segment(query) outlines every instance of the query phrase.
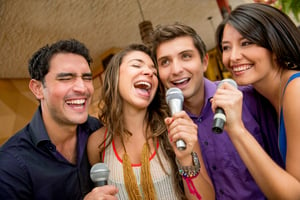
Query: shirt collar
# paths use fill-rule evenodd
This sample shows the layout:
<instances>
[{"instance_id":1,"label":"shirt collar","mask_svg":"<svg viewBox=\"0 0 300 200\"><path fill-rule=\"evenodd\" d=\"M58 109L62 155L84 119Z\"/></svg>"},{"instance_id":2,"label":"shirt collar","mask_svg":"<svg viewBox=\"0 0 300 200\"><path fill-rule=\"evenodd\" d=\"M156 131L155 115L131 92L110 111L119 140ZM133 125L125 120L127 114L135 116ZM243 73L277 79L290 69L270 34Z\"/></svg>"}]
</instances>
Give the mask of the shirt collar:
<instances>
[{"instance_id":1,"label":"shirt collar","mask_svg":"<svg viewBox=\"0 0 300 200\"><path fill-rule=\"evenodd\" d=\"M36 146L41 142L46 141L50 141L50 139L48 135L42 118L41 107L39 106L32 119L29 126L31 134L32 140L35 146Z\"/></svg>"}]
</instances>

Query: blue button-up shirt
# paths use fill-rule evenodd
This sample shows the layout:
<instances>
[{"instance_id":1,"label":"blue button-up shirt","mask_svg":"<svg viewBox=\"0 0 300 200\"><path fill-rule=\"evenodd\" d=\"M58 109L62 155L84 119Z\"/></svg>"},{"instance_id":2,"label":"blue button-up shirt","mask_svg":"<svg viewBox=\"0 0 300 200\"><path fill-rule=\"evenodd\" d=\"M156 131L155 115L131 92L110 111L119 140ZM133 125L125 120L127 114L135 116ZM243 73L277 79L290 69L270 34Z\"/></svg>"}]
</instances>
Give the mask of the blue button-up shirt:
<instances>
[{"instance_id":1,"label":"blue button-up shirt","mask_svg":"<svg viewBox=\"0 0 300 200\"><path fill-rule=\"evenodd\" d=\"M0 199L49 199L82 199L92 189L93 185L89 175L90 167L87 156L86 149L86 145L89 134L97 130L100 126L99 120L89 117L86 123L78 126L77 131L77 162L75 165L69 162L57 151L55 146L50 140L46 131L41 115L41 109L39 108L33 117L32 121L24 128L8 140L0 149Z\"/></svg>"},{"instance_id":2,"label":"blue button-up shirt","mask_svg":"<svg viewBox=\"0 0 300 200\"><path fill-rule=\"evenodd\" d=\"M189 113L189 115L198 126L198 137L205 165L214 185L216 194L216 199L237 199L241 200L256 199L266 199L249 172L232 143L228 135L225 131L221 134L217 134L212 131L212 127L214 114L211 108L211 104L209 100L215 93L218 84L205 79L205 103L199 116L196 116ZM244 102L242 110L242 117L246 128L266 150L273 159L282 166L282 160L278 149L277 140L277 121L276 112L268 101L261 96L250 86L238 87L243 93L243 98Z\"/></svg>"}]
</instances>

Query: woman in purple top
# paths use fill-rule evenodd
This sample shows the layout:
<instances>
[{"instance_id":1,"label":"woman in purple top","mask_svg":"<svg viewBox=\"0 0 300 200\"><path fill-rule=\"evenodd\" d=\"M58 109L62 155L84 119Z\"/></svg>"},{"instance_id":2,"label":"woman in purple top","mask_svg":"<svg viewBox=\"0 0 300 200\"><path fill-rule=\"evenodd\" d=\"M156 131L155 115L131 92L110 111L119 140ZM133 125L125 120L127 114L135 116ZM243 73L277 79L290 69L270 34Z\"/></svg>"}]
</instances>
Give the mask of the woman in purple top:
<instances>
[{"instance_id":1,"label":"woman in purple top","mask_svg":"<svg viewBox=\"0 0 300 200\"><path fill-rule=\"evenodd\" d=\"M256 4L254 3L241 5L231 12L230 16L217 28L217 41L220 46L222 52L223 62L226 67L232 74L237 83L241 85L252 84L255 89L261 94L268 99L276 110L279 123L279 146L282 157L285 162L285 169L278 166L263 150L244 125L241 115L242 111L242 93L228 84L224 84L217 91L213 99L213 111L217 107L222 107L225 111L227 118L225 129L228 133L230 138L250 172L265 195L270 199L300 199L300 127L298 115L300 111L299 97L300 78L300 32L295 25L286 14L275 8L264 4Z\"/></svg>"}]
</instances>

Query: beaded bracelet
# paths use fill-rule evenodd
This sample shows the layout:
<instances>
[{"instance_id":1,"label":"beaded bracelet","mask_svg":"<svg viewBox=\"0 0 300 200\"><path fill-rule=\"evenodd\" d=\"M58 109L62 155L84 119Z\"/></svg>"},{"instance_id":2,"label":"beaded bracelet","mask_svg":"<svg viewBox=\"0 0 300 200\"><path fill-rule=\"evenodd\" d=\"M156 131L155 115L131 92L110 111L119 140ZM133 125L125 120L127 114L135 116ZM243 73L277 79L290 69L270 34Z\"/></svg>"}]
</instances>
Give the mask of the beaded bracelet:
<instances>
[{"instance_id":1,"label":"beaded bracelet","mask_svg":"<svg viewBox=\"0 0 300 200\"><path fill-rule=\"evenodd\" d=\"M197 176L199 174L200 170L200 164L197 153L196 152L192 152L191 154L192 156L193 166L181 166L177 160L176 161L178 166L179 172L179 174L185 178L193 178Z\"/></svg>"}]
</instances>

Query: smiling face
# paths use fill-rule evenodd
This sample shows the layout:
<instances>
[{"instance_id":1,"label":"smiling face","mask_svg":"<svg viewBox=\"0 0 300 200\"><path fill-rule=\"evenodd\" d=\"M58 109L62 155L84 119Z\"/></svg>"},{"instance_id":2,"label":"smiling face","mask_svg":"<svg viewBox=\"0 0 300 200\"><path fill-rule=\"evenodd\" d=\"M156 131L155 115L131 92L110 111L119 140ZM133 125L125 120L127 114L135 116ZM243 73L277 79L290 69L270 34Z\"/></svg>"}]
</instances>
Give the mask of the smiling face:
<instances>
[{"instance_id":1,"label":"smiling face","mask_svg":"<svg viewBox=\"0 0 300 200\"><path fill-rule=\"evenodd\" d=\"M119 73L119 80L118 84L120 95L124 101L124 105L130 105L135 108L142 109L146 108L150 104L154 97L157 89L158 85L157 71L152 60L149 55L143 52L139 51L132 51L123 57L122 62L120 66Z\"/></svg>"},{"instance_id":2,"label":"smiling face","mask_svg":"<svg viewBox=\"0 0 300 200\"><path fill-rule=\"evenodd\" d=\"M233 77L240 85L255 84L260 82L264 78L269 76L270 77L277 73L277 70L274 57L270 51L251 42L247 39L242 36L235 28L228 24L226 24L223 33L222 44L222 48L223 52L222 54L223 62L226 68L232 73Z\"/></svg>"},{"instance_id":3,"label":"smiling face","mask_svg":"<svg viewBox=\"0 0 300 200\"><path fill-rule=\"evenodd\" d=\"M36 81L36 84L40 84L38 90L35 94L41 103L43 118L46 124L50 121L57 124L64 125L70 125L72 126L84 123L87 119L88 113L88 109L94 89L92 82L92 75L88 64L84 57L76 54L68 53L58 53L53 56L50 62L50 66L49 71L45 77L43 85L40 81Z\"/></svg>"},{"instance_id":4,"label":"smiling face","mask_svg":"<svg viewBox=\"0 0 300 200\"><path fill-rule=\"evenodd\" d=\"M206 71L208 62L208 57L204 55L203 61L201 61L201 56L194 44L192 37L188 36L181 36L164 42L159 45L156 52L160 78L166 88L177 87L182 90L185 99L191 98L198 95L203 89L203 80L204 72Z\"/></svg>"}]
</instances>

